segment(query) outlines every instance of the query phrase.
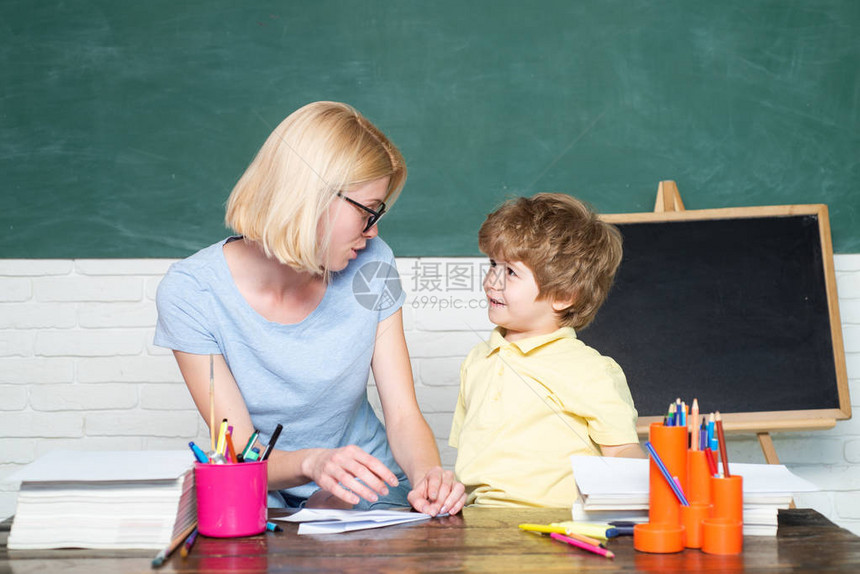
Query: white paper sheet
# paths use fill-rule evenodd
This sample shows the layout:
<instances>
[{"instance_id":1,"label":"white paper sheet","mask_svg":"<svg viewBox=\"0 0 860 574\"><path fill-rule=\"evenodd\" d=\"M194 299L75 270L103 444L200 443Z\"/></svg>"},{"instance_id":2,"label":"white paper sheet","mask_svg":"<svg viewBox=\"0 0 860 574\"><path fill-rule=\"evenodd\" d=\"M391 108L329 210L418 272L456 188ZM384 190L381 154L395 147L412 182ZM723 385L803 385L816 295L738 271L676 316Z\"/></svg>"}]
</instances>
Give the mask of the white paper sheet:
<instances>
[{"instance_id":1,"label":"white paper sheet","mask_svg":"<svg viewBox=\"0 0 860 574\"><path fill-rule=\"evenodd\" d=\"M187 449L175 451L67 451L61 450L49 452L16 473L6 478L3 482L108 482L177 480L194 464L193 452Z\"/></svg>"},{"instance_id":2,"label":"white paper sheet","mask_svg":"<svg viewBox=\"0 0 860 574\"><path fill-rule=\"evenodd\" d=\"M298 530L298 534L329 534L382 527L428 520L433 517L427 514L401 511L379 510L362 511L326 509L303 509L291 516L272 518L276 520L301 523Z\"/></svg>"},{"instance_id":3,"label":"white paper sheet","mask_svg":"<svg viewBox=\"0 0 860 574\"><path fill-rule=\"evenodd\" d=\"M576 483L582 494L587 496L620 495L628 494L647 495L649 487L648 478L648 459L630 459L614 457L570 456ZM730 473L742 476L744 495L753 494L791 494L801 492L810 492L820 490L814 484L792 473L783 465L736 463L729 463Z\"/></svg>"}]
</instances>

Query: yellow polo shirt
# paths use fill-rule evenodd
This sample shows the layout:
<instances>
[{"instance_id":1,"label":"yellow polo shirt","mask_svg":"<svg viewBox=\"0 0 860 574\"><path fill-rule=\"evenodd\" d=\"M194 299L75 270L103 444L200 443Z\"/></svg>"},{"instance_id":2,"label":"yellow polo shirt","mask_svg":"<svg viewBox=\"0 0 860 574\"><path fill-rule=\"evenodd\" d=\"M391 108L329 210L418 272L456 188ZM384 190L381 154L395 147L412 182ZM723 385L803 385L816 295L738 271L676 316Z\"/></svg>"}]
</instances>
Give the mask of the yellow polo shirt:
<instances>
[{"instance_id":1,"label":"yellow polo shirt","mask_svg":"<svg viewBox=\"0 0 860 574\"><path fill-rule=\"evenodd\" d=\"M637 413L624 375L618 364L579 341L573 328L562 328L550 334L528 338L511 343L504 339L501 328L495 328L488 342L481 342L471 350L461 367L461 387L448 443L459 450L454 471L469 493L468 503L484 506L570 507L577 494L569 458L573 454L601 455L598 445L613 445L639 442L636 430Z\"/></svg>"}]
</instances>

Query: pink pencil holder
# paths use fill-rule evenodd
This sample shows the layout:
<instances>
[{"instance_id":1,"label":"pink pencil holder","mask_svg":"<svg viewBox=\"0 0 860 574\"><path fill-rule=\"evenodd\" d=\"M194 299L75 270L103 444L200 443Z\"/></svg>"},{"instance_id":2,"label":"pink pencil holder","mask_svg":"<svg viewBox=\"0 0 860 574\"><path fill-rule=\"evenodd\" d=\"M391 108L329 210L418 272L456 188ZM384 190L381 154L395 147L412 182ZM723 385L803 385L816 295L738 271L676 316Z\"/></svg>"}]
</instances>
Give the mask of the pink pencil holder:
<instances>
[{"instance_id":1,"label":"pink pencil holder","mask_svg":"<svg viewBox=\"0 0 860 574\"><path fill-rule=\"evenodd\" d=\"M267 461L234 464L213 464L195 463L195 485L197 496L198 522L198 532L206 536L226 538L256 535L265 531L267 516Z\"/></svg>"}]
</instances>

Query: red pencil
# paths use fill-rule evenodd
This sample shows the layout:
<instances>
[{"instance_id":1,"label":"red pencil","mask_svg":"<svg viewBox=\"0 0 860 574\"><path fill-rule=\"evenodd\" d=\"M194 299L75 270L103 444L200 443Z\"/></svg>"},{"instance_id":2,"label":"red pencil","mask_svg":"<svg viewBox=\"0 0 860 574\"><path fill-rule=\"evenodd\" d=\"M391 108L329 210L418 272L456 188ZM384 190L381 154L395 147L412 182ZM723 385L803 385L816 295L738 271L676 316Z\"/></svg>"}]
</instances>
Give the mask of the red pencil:
<instances>
[{"instance_id":1,"label":"red pencil","mask_svg":"<svg viewBox=\"0 0 860 574\"><path fill-rule=\"evenodd\" d=\"M715 457L714 451L709 448L705 448L706 458L711 476L718 474L718 466Z\"/></svg>"},{"instance_id":2,"label":"red pencil","mask_svg":"<svg viewBox=\"0 0 860 574\"><path fill-rule=\"evenodd\" d=\"M730 475L726 451L725 439L721 416L718 410L715 415L716 427L720 452L720 458L721 458L724 471L724 477L729 477Z\"/></svg>"}]
</instances>

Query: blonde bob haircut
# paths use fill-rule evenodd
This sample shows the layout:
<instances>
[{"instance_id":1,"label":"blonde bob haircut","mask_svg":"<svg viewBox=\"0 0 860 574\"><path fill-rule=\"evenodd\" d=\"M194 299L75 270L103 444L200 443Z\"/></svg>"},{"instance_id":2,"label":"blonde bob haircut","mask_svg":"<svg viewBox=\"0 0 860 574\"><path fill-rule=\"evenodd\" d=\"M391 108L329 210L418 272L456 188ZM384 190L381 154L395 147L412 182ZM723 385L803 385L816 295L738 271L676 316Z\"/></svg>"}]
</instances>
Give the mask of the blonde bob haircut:
<instances>
[{"instance_id":1,"label":"blonde bob haircut","mask_svg":"<svg viewBox=\"0 0 860 574\"><path fill-rule=\"evenodd\" d=\"M569 302L569 306L557 313L558 325L582 329L590 323L607 297L622 258L622 237L616 227L599 219L596 213L584 203L568 195L543 193L530 198L520 198L508 201L488 216L479 231L479 248L490 257L509 262L522 262L533 272L541 300Z\"/></svg>"},{"instance_id":2,"label":"blonde bob haircut","mask_svg":"<svg viewBox=\"0 0 860 574\"><path fill-rule=\"evenodd\" d=\"M389 207L395 202L406 180L407 171L402 155L381 131L351 106L342 103L321 101L306 105L288 116L269 136L230 194L227 204L225 223L237 233L261 245L266 255L298 270L317 274L324 273L321 255L328 242L328 233L317 232L329 208L339 192L346 192L383 177L391 177L384 203Z\"/></svg>"}]
</instances>

